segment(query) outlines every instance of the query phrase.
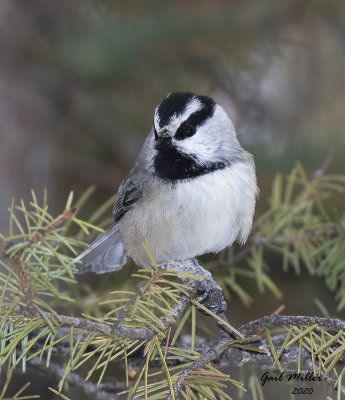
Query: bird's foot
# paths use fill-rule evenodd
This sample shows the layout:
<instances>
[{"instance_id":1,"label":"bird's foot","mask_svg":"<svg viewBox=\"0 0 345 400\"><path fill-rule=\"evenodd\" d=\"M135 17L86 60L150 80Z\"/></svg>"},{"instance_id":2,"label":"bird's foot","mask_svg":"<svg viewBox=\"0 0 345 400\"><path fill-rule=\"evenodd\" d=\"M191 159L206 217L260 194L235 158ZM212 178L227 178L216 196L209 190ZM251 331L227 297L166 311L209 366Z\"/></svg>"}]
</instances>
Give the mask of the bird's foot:
<instances>
[{"instance_id":1,"label":"bird's foot","mask_svg":"<svg viewBox=\"0 0 345 400\"><path fill-rule=\"evenodd\" d=\"M188 284L197 289L198 298L198 302L215 314L221 314L225 312L227 308L227 304L223 296L221 288L213 278L211 273L199 265L196 259L190 259L188 260L171 262L164 265L164 268L179 271L193 275L200 279L197 280L192 279ZM206 315L210 315L199 306L198 310ZM187 277L182 276L179 278L183 281L187 281Z\"/></svg>"},{"instance_id":2,"label":"bird's foot","mask_svg":"<svg viewBox=\"0 0 345 400\"><path fill-rule=\"evenodd\" d=\"M204 306L209 310L215 314L220 314L225 312L227 308L227 304L223 296L221 287L214 281L208 280L204 280L199 282L198 283L197 293L198 295L198 302ZM199 311L206 315L210 315L204 310L199 307Z\"/></svg>"}]
</instances>

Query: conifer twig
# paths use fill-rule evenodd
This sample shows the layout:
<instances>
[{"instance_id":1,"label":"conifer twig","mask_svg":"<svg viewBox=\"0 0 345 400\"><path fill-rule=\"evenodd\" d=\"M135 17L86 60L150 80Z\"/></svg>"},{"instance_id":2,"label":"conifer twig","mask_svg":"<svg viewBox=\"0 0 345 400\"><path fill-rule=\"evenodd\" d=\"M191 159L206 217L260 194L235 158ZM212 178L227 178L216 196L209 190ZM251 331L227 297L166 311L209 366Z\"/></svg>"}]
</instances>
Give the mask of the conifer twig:
<instances>
[{"instance_id":1,"label":"conifer twig","mask_svg":"<svg viewBox=\"0 0 345 400\"><path fill-rule=\"evenodd\" d=\"M113 393L117 390L123 389L125 386L124 384L106 383L97 385L91 381L87 381L80 375L74 372L70 372L66 377L66 381L72 386L81 388L86 395L91 396L95 400L116 400L118 397ZM47 371L56 378L60 379L64 376L65 372L65 368L54 362L50 362L48 370L43 363L39 362L37 358L34 358L29 361L30 366L34 367L36 371L39 371L46 375Z\"/></svg>"},{"instance_id":2,"label":"conifer twig","mask_svg":"<svg viewBox=\"0 0 345 400\"><path fill-rule=\"evenodd\" d=\"M58 314L58 323L62 326L72 327L84 330L84 331L89 333L94 332L103 332L112 335L124 338L137 339L145 339L152 338L157 332L156 330L150 327L130 328L118 326L110 324L91 321L85 318L74 317ZM190 296L182 295L178 303L173 306L167 316L160 321L165 328L169 328L182 313L190 303L190 298L195 296L196 292L196 289L191 289ZM34 316L26 310L19 306L13 307L13 304L5 302L1 304L0 310L7 310L12 309L12 311L17 312L22 315L30 317ZM48 312L44 314L49 318L56 320L56 316ZM42 318L37 313L36 318Z\"/></svg>"},{"instance_id":3,"label":"conifer twig","mask_svg":"<svg viewBox=\"0 0 345 400\"><path fill-rule=\"evenodd\" d=\"M330 331L336 331L345 330L345 322L339 319L335 319L322 317L304 316L289 316L277 314L271 314L271 315L262 317L256 320L248 322L240 327L239 330L243 335L247 337L250 333L255 332L259 329L270 328L275 327L298 326L311 326L317 324L322 327Z\"/></svg>"},{"instance_id":4,"label":"conifer twig","mask_svg":"<svg viewBox=\"0 0 345 400\"><path fill-rule=\"evenodd\" d=\"M204 367L208 363L213 361L219 357L220 352L225 351L220 348L229 340L223 338L217 342L211 347L204 351L203 355L197 360L189 367L184 370L177 381L174 386L174 392L176 396L178 395L186 378L193 372ZM170 396L168 399L170 400Z\"/></svg>"}]
</instances>

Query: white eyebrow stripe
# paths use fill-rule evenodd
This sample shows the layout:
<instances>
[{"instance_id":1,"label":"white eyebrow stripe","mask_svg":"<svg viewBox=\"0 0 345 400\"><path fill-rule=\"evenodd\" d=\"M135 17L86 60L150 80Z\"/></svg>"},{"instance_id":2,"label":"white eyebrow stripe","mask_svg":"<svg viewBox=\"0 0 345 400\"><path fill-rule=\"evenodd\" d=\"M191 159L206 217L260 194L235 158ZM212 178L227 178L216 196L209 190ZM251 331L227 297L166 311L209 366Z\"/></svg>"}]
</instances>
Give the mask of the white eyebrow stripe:
<instances>
[{"instance_id":1,"label":"white eyebrow stripe","mask_svg":"<svg viewBox=\"0 0 345 400\"><path fill-rule=\"evenodd\" d=\"M159 106L157 106L155 110L154 117L154 126L156 130L159 130L159 126L160 120L159 116L158 111Z\"/></svg>"},{"instance_id":2,"label":"white eyebrow stripe","mask_svg":"<svg viewBox=\"0 0 345 400\"><path fill-rule=\"evenodd\" d=\"M169 130L173 130L178 128L182 122L186 121L193 113L199 111L203 109L203 105L200 100L194 97L187 103L185 110L182 114L173 114L169 122L165 127Z\"/></svg>"}]
</instances>

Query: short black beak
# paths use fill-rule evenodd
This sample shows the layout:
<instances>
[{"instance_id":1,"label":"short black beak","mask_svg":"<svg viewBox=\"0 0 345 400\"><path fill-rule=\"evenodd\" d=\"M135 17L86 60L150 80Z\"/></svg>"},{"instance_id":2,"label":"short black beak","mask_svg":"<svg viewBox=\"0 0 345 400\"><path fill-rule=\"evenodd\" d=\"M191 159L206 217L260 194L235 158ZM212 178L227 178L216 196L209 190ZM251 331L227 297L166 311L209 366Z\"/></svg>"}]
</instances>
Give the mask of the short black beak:
<instances>
[{"instance_id":1,"label":"short black beak","mask_svg":"<svg viewBox=\"0 0 345 400\"><path fill-rule=\"evenodd\" d=\"M171 138L170 136L158 136L156 140L155 146L154 146L156 150L161 150L170 149L172 145Z\"/></svg>"}]
</instances>

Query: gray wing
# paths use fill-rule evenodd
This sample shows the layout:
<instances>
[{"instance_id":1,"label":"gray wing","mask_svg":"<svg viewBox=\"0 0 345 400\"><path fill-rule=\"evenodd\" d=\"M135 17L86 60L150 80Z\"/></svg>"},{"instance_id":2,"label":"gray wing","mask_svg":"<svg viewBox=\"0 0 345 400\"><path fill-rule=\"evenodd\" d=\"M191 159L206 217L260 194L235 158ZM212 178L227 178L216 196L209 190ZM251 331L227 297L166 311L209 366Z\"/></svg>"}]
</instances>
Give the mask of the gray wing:
<instances>
[{"instance_id":1,"label":"gray wing","mask_svg":"<svg viewBox=\"0 0 345 400\"><path fill-rule=\"evenodd\" d=\"M82 273L90 271L100 274L108 272L120 270L125 263L127 258L120 234L120 224L118 223L125 214L142 196L142 192L130 176L124 180L120 186L116 200L113 209L113 214L117 223L113 225L105 232L94 240L87 249L82 252L74 261L76 264L78 273Z\"/></svg>"},{"instance_id":2,"label":"gray wing","mask_svg":"<svg viewBox=\"0 0 345 400\"><path fill-rule=\"evenodd\" d=\"M117 222L123 217L128 210L132 208L135 203L142 197L142 191L138 184L134 183L132 176L130 176L124 180L120 186L118 191L117 198L114 204L113 209L113 213L114 217Z\"/></svg>"}]
</instances>

